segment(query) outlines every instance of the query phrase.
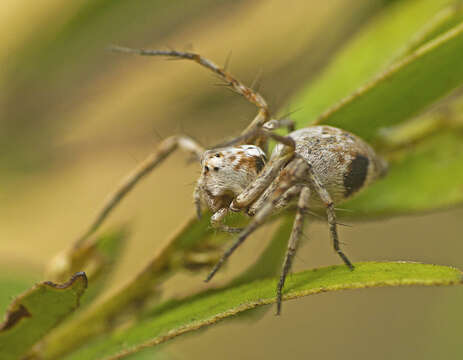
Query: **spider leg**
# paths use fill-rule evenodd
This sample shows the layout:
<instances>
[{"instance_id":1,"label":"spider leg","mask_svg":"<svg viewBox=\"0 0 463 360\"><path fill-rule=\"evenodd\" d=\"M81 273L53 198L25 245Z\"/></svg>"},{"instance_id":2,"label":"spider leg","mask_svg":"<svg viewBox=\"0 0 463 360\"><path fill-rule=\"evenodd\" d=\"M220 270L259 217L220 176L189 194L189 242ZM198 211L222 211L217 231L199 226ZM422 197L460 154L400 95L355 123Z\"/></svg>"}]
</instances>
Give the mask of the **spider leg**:
<instances>
[{"instance_id":1,"label":"spider leg","mask_svg":"<svg viewBox=\"0 0 463 360\"><path fill-rule=\"evenodd\" d=\"M250 102L258 107L258 113L252 122L243 132L243 134L249 134L269 120L269 111L268 106L264 98L257 92L251 88L246 86L220 66L196 53L190 52L185 52L173 50L162 50L136 49L118 46L111 46L110 50L119 52L139 54L145 56L160 56L164 57L191 60L212 71L225 81L234 91L241 95Z\"/></svg>"},{"instance_id":2,"label":"spider leg","mask_svg":"<svg viewBox=\"0 0 463 360\"><path fill-rule=\"evenodd\" d=\"M264 223L267 218L272 212L273 207L271 202L268 202L265 207L262 208L244 230L240 232L239 236L230 248L224 252L222 256L213 268L205 280L207 282L212 279L216 272L220 269L223 264L232 254L246 239L253 232Z\"/></svg>"},{"instance_id":3,"label":"spider leg","mask_svg":"<svg viewBox=\"0 0 463 360\"><path fill-rule=\"evenodd\" d=\"M308 164L302 159L298 158L288 164L284 170L282 170L282 175L280 179L279 185L272 194L267 201L256 214L246 228L241 232L236 240L228 250L227 249L221 258L213 268L205 280L207 282L212 279L216 272L220 269L223 264L241 244L245 241L247 237L263 224L268 217L272 214L276 205L287 190L303 177L310 165Z\"/></svg>"},{"instance_id":4,"label":"spider leg","mask_svg":"<svg viewBox=\"0 0 463 360\"><path fill-rule=\"evenodd\" d=\"M303 186L302 184L298 184L293 186L285 192L279 201L276 205L276 209L282 209L286 207L289 203L299 195Z\"/></svg>"},{"instance_id":5,"label":"spider leg","mask_svg":"<svg viewBox=\"0 0 463 360\"><path fill-rule=\"evenodd\" d=\"M278 186L280 180L278 175L273 181L258 198L256 201L251 204L247 211L248 215L253 216L263 205ZM277 210L285 208L295 197L299 195L301 190L303 186L302 184L296 184L287 190L280 199L274 208Z\"/></svg>"},{"instance_id":6,"label":"spider leg","mask_svg":"<svg viewBox=\"0 0 463 360\"><path fill-rule=\"evenodd\" d=\"M327 218L329 226L330 235L335 252L340 256L344 263L348 266L351 271L354 267L350 261L340 248L338 235L337 230L337 224L336 217L333 200L324 185L320 181L317 176L310 167L309 177L313 186L323 202L326 206Z\"/></svg>"},{"instance_id":7,"label":"spider leg","mask_svg":"<svg viewBox=\"0 0 463 360\"><path fill-rule=\"evenodd\" d=\"M258 198L261 194L278 175L281 169L294 157L295 151L295 143L293 139L287 136L282 136L266 130L258 130L263 132L268 136L285 145L285 149L281 156L271 160L264 168L257 178L242 192L231 202L230 209L233 211L238 211L246 207Z\"/></svg>"},{"instance_id":8,"label":"spider leg","mask_svg":"<svg viewBox=\"0 0 463 360\"><path fill-rule=\"evenodd\" d=\"M287 275L291 268L293 258L296 252L298 243L302 233L304 220L305 215L309 205L310 193L310 187L303 187L300 193L298 202L297 207L297 211L289 241L287 250L282 268L279 282L277 286L277 306L276 315L280 315L281 311L282 299L282 291Z\"/></svg>"},{"instance_id":9,"label":"spider leg","mask_svg":"<svg viewBox=\"0 0 463 360\"><path fill-rule=\"evenodd\" d=\"M97 230L111 212L140 180L146 176L173 152L178 148L193 154L199 160L204 152L204 148L191 138L183 135L174 135L163 140L158 146L155 152L151 154L123 179L113 193L109 194L94 220L84 233L76 240L74 247L77 248L81 246L85 240ZM195 201L198 214L201 214L198 191L195 189Z\"/></svg>"}]
</instances>

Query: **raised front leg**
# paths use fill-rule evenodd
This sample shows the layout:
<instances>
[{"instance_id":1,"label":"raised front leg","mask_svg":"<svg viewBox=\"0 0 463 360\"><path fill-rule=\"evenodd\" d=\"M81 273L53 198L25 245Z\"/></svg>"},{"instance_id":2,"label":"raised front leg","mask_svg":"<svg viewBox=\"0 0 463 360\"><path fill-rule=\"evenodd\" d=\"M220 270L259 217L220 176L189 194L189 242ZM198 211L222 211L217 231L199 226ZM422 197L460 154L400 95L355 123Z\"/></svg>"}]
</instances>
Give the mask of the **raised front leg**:
<instances>
[{"instance_id":1,"label":"raised front leg","mask_svg":"<svg viewBox=\"0 0 463 360\"><path fill-rule=\"evenodd\" d=\"M172 50L144 49L136 49L118 46L113 46L109 49L117 52L132 53L144 56L154 56L181 59L193 61L215 73L217 75L224 80L225 84L229 86L237 93L241 95L250 102L258 107L258 113L252 122L242 133L245 137L254 134L254 130L258 129L270 119L268 106L264 98L257 92L251 88L246 86L231 74L226 71L224 67L219 66L210 60L196 53ZM255 137L251 143L256 143L256 145L260 145Z\"/></svg>"}]
</instances>

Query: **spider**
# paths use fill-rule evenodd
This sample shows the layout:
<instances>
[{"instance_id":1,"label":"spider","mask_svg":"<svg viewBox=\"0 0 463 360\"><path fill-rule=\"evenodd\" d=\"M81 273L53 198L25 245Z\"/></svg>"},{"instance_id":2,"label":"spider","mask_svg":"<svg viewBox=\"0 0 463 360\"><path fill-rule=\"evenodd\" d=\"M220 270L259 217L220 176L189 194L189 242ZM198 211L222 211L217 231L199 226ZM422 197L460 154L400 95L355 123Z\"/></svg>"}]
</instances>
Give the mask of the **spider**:
<instances>
[{"instance_id":1,"label":"spider","mask_svg":"<svg viewBox=\"0 0 463 360\"><path fill-rule=\"evenodd\" d=\"M281 313L283 287L294 257L308 210L317 207L323 207L326 212L331 240L335 251L350 270L355 268L341 249L339 243L335 210L334 206L352 196L386 174L387 164L368 144L358 137L344 130L328 126L312 126L296 130L291 120L272 118L265 100L260 94L243 84L224 69L196 53L171 50L154 50L111 47L115 51L150 56L155 56L191 60L212 71L236 92L258 107L258 113L249 126L237 137L228 142L207 150L189 136L177 135L165 139L159 144L155 154L142 165L139 174L143 174L151 170L178 148L193 154L201 164L201 173L194 190L194 201L198 217L202 215L202 208L205 204L213 214L210 220L212 226L218 230L238 234L236 240L215 265L205 280L210 281L223 264L241 244L275 212L296 204L296 214L276 291L276 315ZM223 219L231 212L243 212L252 218L246 228L234 228L224 224ZM271 154L267 154L269 138L278 143ZM282 127L288 128L289 134L285 137L273 131Z\"/></svg>"}]
</instances>

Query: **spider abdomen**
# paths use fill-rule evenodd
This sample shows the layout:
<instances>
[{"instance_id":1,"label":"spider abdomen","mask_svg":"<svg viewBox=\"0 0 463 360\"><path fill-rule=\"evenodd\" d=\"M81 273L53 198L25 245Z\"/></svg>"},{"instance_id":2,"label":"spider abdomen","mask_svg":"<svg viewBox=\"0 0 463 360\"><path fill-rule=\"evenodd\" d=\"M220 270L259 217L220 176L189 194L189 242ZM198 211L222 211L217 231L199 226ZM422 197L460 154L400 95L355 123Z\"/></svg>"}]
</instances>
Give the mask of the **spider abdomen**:
<instances>
[{"instance_id":1,"label":"spider abdomen","mask_svg":"<svg viewBox=\"0 0 463 360\"><path fill-rule=\"evenodd\" d=\"M297 153L309 162L320 180L327 189L335 203L340 202L368 186L372 182L386 173L387 166L385 161L381 159L367 143L358 137L344 130L328 126L314 126L296 130L288 135L295 140ZM281 156L282 146L278 144L271 157Z\"/></svg>"}]
</instances>

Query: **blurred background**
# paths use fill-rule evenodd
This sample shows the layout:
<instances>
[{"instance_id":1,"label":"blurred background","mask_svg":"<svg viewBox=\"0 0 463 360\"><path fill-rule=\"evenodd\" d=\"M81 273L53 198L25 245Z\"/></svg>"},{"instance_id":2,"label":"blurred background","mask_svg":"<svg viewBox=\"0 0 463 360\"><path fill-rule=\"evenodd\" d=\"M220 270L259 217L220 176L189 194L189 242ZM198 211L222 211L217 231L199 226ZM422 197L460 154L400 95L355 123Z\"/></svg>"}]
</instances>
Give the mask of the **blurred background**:
<instances>
[{"instance_id":1,"label":"blurred background","mask_svg":"<svg viewBox=\"0 0 463 360\"><path fill-rule=\"evenodd\" d=\"M230 59L228 69L246 84L258 83L273 112L281 114L291 110L291 97L320 72L334 54L367 22L397 1L421 1L417 0L242 1L208 0L133 0L77 0L70 2L54 0L3 0L0 4L0 269L3 277L22 279L26 287L42 278L45 265L51 257L71 243L92 219L106 195L132 169L153 150L160 139L179 132L191 135L207 146L240 132L254 116L255 108L233 93L219 86L213 75L191 63L139 57L108 52L105 48L112 44L134 47L171 48L197 51L221 65ZM175 359L199 358L208 359L301 358L414 359L457 359L463 356L461 341L463 288L393 288L323 294L285 303L283 317L275 318L270 312L260 321L226 321L203 332L178 338L163 347ZM112 216L105 227L123 222L131 224L132 235L117 273L114 288L138 273L168 237L193 212L192 197L193 185L199 171L197 164L187 164L184 154L175 154L135 190ZM352 224L339 230L346 251L354 261L381 260L410 260L463 267L461 232L456 226L463 216L462 208L437 213ZM306 230L307 238L295 260L295 271L340 263L331 248L325 223L314 223ZM271 234L271 228L266 228L248 242L219 277L230 278L256 259ZM177 276L175 289L166 284L168 294L182 293L200 285L203 274L184 273ZM1 312L20 288L13 287L0 293Z\"/></svg>"}]
</instances>

